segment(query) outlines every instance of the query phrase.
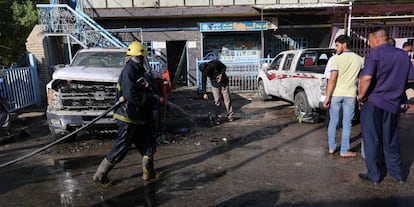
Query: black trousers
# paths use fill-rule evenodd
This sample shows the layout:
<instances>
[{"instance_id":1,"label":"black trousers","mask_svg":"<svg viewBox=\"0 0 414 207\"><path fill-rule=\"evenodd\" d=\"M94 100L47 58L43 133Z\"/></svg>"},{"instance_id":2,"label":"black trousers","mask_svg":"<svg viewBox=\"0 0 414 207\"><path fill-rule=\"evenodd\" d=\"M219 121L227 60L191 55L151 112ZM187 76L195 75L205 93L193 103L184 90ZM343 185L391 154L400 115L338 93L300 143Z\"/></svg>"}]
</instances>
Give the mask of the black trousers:
<instances>
[{"instance_id":1,"label":"black trousers","mask_svg":"<svg viewBox=\"0 0 414 207\"><path fill-rule=\"evenodd\" d=\"M131 124L123 122L118 120L117 122L118 128L118 134L117 138L113 142L112 147L110 151L106 157L111 163L118 163L122 161L127 154L133 142L136 147L141 155L145 155L152 156L156 151L156 142L155 138L151 129L153 129L146 124L142 125Z\"/></svg>"}]
</instances>

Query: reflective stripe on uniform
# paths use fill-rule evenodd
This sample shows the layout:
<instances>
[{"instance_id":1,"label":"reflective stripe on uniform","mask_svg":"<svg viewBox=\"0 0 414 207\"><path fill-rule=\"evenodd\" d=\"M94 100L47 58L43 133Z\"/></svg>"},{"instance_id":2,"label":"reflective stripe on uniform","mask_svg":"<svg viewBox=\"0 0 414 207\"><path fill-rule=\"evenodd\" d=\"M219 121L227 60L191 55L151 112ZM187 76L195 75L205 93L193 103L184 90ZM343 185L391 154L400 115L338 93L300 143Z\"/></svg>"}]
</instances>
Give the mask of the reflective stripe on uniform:
<instances>
[{"instance_id":1,"label":"reflective stripe on uniform","mask_svg":"<svg viewBox=\"0 0 414 207\"><path fill-rule=\"evenodd\" d=\"M114 118L127 123L140 125L144 125L146 123L143 121L135 121L128 118L119 114L115 114L117 113L113 114L113 118Z\"/></svg>"}]
</instances>

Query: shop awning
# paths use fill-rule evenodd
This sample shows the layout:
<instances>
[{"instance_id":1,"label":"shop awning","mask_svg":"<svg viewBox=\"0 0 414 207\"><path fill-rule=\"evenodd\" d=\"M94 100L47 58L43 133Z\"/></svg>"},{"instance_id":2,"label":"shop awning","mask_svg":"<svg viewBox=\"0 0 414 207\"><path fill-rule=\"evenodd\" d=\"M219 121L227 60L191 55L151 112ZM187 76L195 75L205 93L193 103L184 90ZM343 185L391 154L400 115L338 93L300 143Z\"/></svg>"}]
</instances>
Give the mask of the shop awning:
<instances>
[{"instance_id":1,"label":"shop awning","mask_svg":"<svg viewBox=\"0 0 414 207\"><path fill-rule=\"evenodd\" d=\"M257 5L253 7L256 9L267 11L287 10L298 9L321 9L339 7L347 7L350 5L346 4L328 3L309 3L305 4L282 4L262 5Z\"/></svg>"},{"instance_id":2,"label":"shop awning","mask_svg":"<svg viewBox=\"0 0 414 207\"><path fill-rule=\"evenodd\" d=\"M414 15L380 15L376 16L352 16L352 19L355 20L365 20L382 19L397 19L410 18L414 18Z\"/></svg>"}]
</instances>

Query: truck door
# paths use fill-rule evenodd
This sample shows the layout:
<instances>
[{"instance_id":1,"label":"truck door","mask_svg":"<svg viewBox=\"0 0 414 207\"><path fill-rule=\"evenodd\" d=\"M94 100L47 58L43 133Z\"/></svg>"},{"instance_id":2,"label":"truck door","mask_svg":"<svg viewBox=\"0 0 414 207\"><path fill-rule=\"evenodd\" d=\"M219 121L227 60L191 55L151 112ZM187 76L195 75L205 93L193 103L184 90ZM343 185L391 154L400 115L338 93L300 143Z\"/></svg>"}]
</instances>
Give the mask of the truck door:
<instances>
[{"instance_id":1,"label":"truck door","mask_svg":"<svg viewBox=\"0 0 414 207\"><path fill-rule=\"evenodd\" d=\"M279 54L278 56L274 58L274 59L267 70L267 75L269 80L268 83L268 89L269 93L275 96L279 96L279 90L278 90L280 83L278 76L280 73L280 71L279 71L282 65L283 59L285 55L283 54Z\"/></svg>"},{"instance_id":2,"label":"truck door","mask_svg":"<svg viewBox=\"0 0 414 207\"><path fill-rule=\"evenodd\" d=\"M281 97L287 100L291 100L291 97L293 93L292 84L292 76L291 74L293 69L292 64L294 60L295 54L293 53L288 53L279 72L278 78L279 80L279 91L280 97Z\"/></svg>"}]
</instances>

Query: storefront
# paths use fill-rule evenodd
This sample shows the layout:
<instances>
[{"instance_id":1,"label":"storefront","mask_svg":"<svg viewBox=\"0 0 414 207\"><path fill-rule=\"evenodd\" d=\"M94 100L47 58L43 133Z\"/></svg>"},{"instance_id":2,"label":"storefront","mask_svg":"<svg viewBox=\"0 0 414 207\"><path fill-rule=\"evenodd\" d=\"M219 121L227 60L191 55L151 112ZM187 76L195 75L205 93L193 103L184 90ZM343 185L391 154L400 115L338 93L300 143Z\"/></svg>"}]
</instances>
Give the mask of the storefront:
<instances>
[{"instance_id":1,"label":"storefront","mask_svg":"<svg viewBox=\"0 0 414 207\"><path fill-rule=\"evenodd\" d=\"M200 30L202 37L202 45L201 56L207 60L215 59L226 60L233 60L256 59L262 57L262 37L263 39L262 31L267 29L267 22L263 21L252 21L250 22L218 22L200 23Z\"/></svg>"}]
</instances>

